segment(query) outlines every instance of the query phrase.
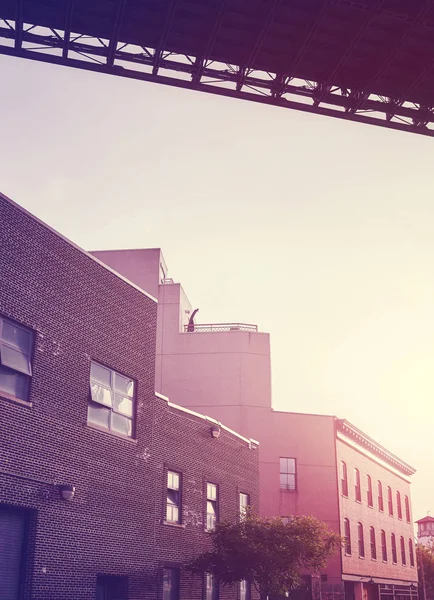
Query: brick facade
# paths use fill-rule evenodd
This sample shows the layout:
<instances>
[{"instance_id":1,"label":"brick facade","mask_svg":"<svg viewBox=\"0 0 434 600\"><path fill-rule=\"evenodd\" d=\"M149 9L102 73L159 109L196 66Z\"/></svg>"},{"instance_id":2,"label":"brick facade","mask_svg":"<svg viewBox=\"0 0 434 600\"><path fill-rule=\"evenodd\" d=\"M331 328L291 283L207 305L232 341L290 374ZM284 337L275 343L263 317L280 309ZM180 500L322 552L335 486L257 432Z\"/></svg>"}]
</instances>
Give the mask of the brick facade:
<instances>
[{"instance_id":1,"label":"brick facade","mask_svg":"<svg viewBox=\"0 0 434 600\"><path fill-rule=\"evenodd\" d=\"M236 518L239 491L250 493L253 505L258 503L258 452L244 439L222 428L219 440L210 435L210 423L155 396L154 376L157 305L154 300L0 195L0 278L0 315L30 328L34 336L29 404L15 402L0 392L0 510L10 506L28 511L25 572L21 597L25 600L94 600L97 574L127 575L129 600L161 599L161 572L164 565L178 566L206 548L210 538L204 530L204 492L206 481L218 483L220 518ZM87 424L91 359L134 379L136 387L136 427L134 440L95 429ZM163 524L167 467L182 473L182 522L180 526ZM181 580L181 598L202 599L202 582L183 574ZM59 484L73 484L77 490L72 501L60 499ZM221 598L236 599L237 591L223 588Z\"/></svg>"}]
</instances>

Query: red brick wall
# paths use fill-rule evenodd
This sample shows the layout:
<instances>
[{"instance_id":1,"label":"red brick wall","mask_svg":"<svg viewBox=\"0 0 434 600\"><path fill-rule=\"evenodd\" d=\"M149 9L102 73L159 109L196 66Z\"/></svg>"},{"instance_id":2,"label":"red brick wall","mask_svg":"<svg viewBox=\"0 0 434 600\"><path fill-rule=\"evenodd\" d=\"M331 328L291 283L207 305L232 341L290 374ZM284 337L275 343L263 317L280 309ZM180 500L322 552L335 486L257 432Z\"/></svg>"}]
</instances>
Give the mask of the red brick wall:
<instances>
[{"instance_id":1,"label":"red brick wall","mask_svg":"<svg viewBox=\"0 0 434 600\"><path fill-rule=\"evenodd\" d=\"M0 313L34 330L33 374L30 393L31 408L0 397L0 503L31 509L29 568L24 600L95 599L96 573L129 575L129 598L139 600L160 597L159 572L164 561L182 562L205 548L209 539L203 528L203 486L206 478L221 484L221 518L234 516L238 506L237 492L239 488L252 494L253 501L257 503L258 454L243 441L224 431L218 441L211 437L209 423L168 407L166 401L154 398L156 303L109 271L39 222L0 196L0 277ZM91 358L136 379L137 385L137 440L122 439L86 426ZM184 529L161 524L165 489L164 470L167 463L184 473ZM183 581L184 598L201 599L201 584L185 577ZM76 486L76 497L70 503L60 500L57 484L71 483ZM221 598L235 598L235 591L226 590Z\"/></svg>"},{"instance_id":2,"label":"red brick wall","mask_svg":"<svg viewBox=\"0 0 434 600\"><path fill-rule=\"evenodd\" d=\"M343 528L343 519L348 518L351 526L352 556L345 556L343 551L343 572L349 574L413 581L417 580L416 567L410 567L408 540L414 538L413 525L406 521L404 498L406 494L410 498L410 485L406 480L363 453L341 441L337 440L338 467L342 460L346 462L348 471L348 499L340 493L340 504L341 526ZM365 558L359 558L357 527L358 521L364 525ZM354 477L354 467L359 468L361 479L361 495L362 499L360 503L355 500ZM371 560L369 529L372 525L375 529L376 537L377 560ZM382 560L380 532L383 528L386 534L388 560L385 564ZM367 500L367 474L371 475L373 487L373 508L368 507ZM377 480L383 483L383 493L384 511L380 512L378 508ZM395 533L397 549L397 564L392 564L391 533ZM401 492L403 519L399 520L397 514L396 493L397 489ZM401 566L400 536L404 536L407 566ZM392 488L394 515L389 516L387 490L388 485Z\"/></svg>"}]
</instances>

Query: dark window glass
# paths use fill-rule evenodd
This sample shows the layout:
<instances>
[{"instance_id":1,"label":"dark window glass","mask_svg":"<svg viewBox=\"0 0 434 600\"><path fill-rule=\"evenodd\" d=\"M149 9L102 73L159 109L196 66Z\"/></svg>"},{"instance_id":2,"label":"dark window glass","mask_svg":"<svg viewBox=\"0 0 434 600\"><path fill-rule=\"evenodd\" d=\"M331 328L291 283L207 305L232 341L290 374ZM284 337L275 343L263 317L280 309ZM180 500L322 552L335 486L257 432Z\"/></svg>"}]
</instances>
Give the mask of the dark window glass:
<instances>
[{"instance_id":1,"label":"dark window glass","mask_svg":"<svg viewBox=\"0 0 434 600\"><path fill-rule=\"evenodd\" d=\"M405 497L405 505L406 521L410 523L411 521L410 512L410 508L409 499L407 495Z\"/></svg>"},{"instance_id":2,"label":"dark window glass","mask_svg":"<svg viewBox=\"0 0 434 600\"><path fill-rule=\"evenodd\" d=\"M359 471L356 467L354 470L354 479L355 493L355 497L356 501L361 501L361 486L360 473Z\"/></svg>"},{"instance_id":3,"label":"dark window glass","mask_svg":"<svg viewBox=\"0 0 434 600\"><path fill-rule=\"evenodd\" d=\"M33 343L33 334L30 330L7 319L0 317L0 396L2 391L5 395L27 401L30 379L32 372L31 358Z\"/></svg>"},{"instance_id":4,"label":"dark window glass","mask_svg":"<svg viewBox=\"0 0 434 600\"><path fill-rule=\"evenodd\" d=\"M392 559L393 563L397 563L397 553L396 542L396 538L394 533L392 533L391 536L391 543Z\"/></svg>"},{"instance_id":5,"label":"dark window glass","mask_svg":"<svg viewBox=\"0 0 434 600\"><path fill-rule=\"evenodd\" d=\"M207 493L206 516L206 530L213 530L218 519L218 506L217 489L217 485L212 483L207 483Z\"/></svg>"},{"instance_id":6,"label":"dark window glass","mask_svg":"<svg viewBox=\"0 0 434 600\"><path fill-rule=\"evenodd\" d=\"M135 386L133 380L122 375L113 370L93 362L91 364L90 387L90 395L88 407L88 422L108 430L129 437L133 437L134 405L134 390Z\"/></svg>"},{"instance_id":7,"label":"dark window glass","mask_svg":"<svg viewBox=\"0 0 434 600\"><path fill-rule=\"evenodd\" d=\"M166 521L173 523L181 523L181 507L180 488L181 476L179 473L172 471L168 471L167 476L167 488L166 511Z\"/></svg>"},{"instance_id":8,"label":"dark window glass","mask_svg":"<svg viewBox=\"0 0 434 600\"><path fill-rule=\"evenodd\" d=\"M128 579L126 576L106 575L97 575L96 600L128 600Z\"/></svg>"},{"instance_id":9,"label":"dark window glass","mask_svg":"<svg viewBox=\"0 0 434 600\"><path fill-rule=\"evenodd\" d=\"M218 600L219 596L219 592L218 581L214 575L210 573L206 573L204 581L205 587L205 600Z\"/></svg>"},{"instance_id":10,"label":"dark window glass","mask_svg":"<svg viewBox=\"0 0 434 600\"><path fill-rule=\"evenodd\" d=\"M373 505L373 500L372 481L370 475L367 475L367 503L369 507L372 507Z\"/></svg>"},{"instance_id":11,"label":"dark window glass","mask_svg":"<svg viewBox=\"0 0 434 600\"><path fill-rule=\"evenodd\" d=\"M378 494L378 508L381 512L382 511L384 510L383 495L383 490L381 481L378 480L377 484Z\"/></svg>"},{"instance_id":12,"label":"dark window glass","mask_svg":"<svg viewBox=\"0 0 434 600\"><path fill-rule=\"evenodd\" d=\"M365 557L364 540L364 536L363 525L359 521L358 526L358 545L359 557Z\"/></svg>"},{"instance_id":13,"label":"dark window glass","mask_svg":"<svg viewBox=\"0 0 434 600\"><path fill-rule=\"evenodd\" d=\"M402 519L402 511L401 496L399 491L397 491L396 494L397 511L397 515L399 519Z\"/></svg>"},{"instance_id":14,"label":"dark window glass","mask_svg":"<svg viewBox=\"0 0 434 600\"><path fill-rule=\"evenodd\" d=\"M347 466L345 462L341 460L341 491L344 496L348 496L348 481Z\"/></svg>"},{"instance_id":15,"label":"dark window glass","mask_svg":"<svg viewBox=\"0 0 434 600\"><path fill-rule=\"evenodd\" d=\"M382 560L385 562L387 562L387 550L386 535L384 530L381 530L381 538L382 556Z\"/></svg>"},{"instance_id":16,"label":"dark window glass","mask_svg":"<svg viewBox=\"0 0 434 600\"><path fill-rule=\"evenodd\" d=\"M371 559L376 560L377 556L376 547L376 542L375 529L371 525L370 530L370 539L371 555Z\"/></svg>"},{"instance_id":17,"label":"dark window glass","mask_svg":"<svg viewBox=\"0 0 434 600\"><path fill-rule=\"evenodd\" d=\"M400 542L401 556L402 565L406 566L406 559L405 542L404 537L401 536L400 538Z\"/></svg>"},{"instance_id":18,"label":"dark window glass","mask_svg":"<svg viewBox=\"0 0 434 600\"><path fill-rule=\"evenodd\" d=\"M349 521L346 517L344 520L344 542L345 554L347 555L351 555L351 538L350 523Z\"/></svg>"},{"instance_id":19,"label":"dark window glass","mask_svg":"<svg viewBox=\"0 0 434 600\"><path fill-rule=\"evenodd\" d=\"M180 572L178 568L163 568L163 589L162 600L179 600L180 596Z\"/></svg>"},{"instance_id":20,"label":"dark window glass","mask_svg":"<svg viewBox=\"0 0 434 600\"><path fill-rule=\"evenodd\" d=\"M414 567L414 558L413 543L411 539L409 539L409 558L411 567Z\"/></svg>"},{"instance_id":21,"label":"dark window glass","mask_svg":"<svg viewBox=\"0 0 434 600\"><path fill-rule=\"evenodd\" d=\"M387 489L388 495L388 507L389 515L393 516L393 500L392 491L390 486L389 485Z\"/></svg>"},{"instance_id":22,"label":"dark window glass","mask_svg":"<svg viewBox=\"0 0 434 600\"><path fill-rule=\"evenodd\" d=\"M239 496L239 505L240 519L243 520L245 516L248 508L250 504L250 498L249 494L244 493L240 493Z\"/></svg>"},{"instance_id":23,"label":"dark window glass","mask_svg":"<svg viewBox=\"0 0 434 600\"><path fill-rule=\"evenodd\" d=\"M285 490L296 491L296 460L293 458L280 458L280 488Z\"/></svg>"}]
</instances>

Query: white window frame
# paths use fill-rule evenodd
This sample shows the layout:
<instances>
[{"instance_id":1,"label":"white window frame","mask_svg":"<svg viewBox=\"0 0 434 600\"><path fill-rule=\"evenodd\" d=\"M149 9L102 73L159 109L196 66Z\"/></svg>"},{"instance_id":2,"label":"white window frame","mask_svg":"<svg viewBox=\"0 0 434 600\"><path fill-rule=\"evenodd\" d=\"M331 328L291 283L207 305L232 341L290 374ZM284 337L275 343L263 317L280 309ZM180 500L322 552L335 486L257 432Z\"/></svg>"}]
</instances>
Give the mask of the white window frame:
<instances>
[{"instance_id":1,"label":"white window frame","mask_svg":"<svg viewBox=\"0 0 434 600\"><path fill-rule=\"evenodd\" d=\"M33 334L31 329L5 317L0 316L0 365L8 373L15 375L17 383L21 379L24 389L21 395L15 394L1 388L1 372L0 375L0 395L10 399L28 402L30 378L32 377L32 370ZM28 336L28 341L27 348L23 349L12 341L4 337L4 328L5 324L22 331ZM19 366L6 357L8 352L16 353L20 357L23 364Z\"/></svg>"}]
</instances>

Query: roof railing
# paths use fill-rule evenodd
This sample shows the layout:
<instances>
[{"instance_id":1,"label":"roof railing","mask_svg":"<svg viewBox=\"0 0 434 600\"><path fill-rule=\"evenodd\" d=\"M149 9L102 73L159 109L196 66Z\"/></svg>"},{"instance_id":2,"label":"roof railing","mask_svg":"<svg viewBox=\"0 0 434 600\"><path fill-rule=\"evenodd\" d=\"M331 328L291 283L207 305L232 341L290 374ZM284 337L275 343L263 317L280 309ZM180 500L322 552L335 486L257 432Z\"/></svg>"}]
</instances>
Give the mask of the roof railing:
<instances>
[{"instance_id":1,"label":"roof railing","mask_svg":"<svg viewBox=\"0 0 434 600\"><path fill-rule=\"evenodd\" d=\"M207 332L215 332L238 331L243 331L258 332L258 325L239 323L217 323L215 324L190 324L184 325L184 332L196 333Z\"/></svg>"}]
</instances>

